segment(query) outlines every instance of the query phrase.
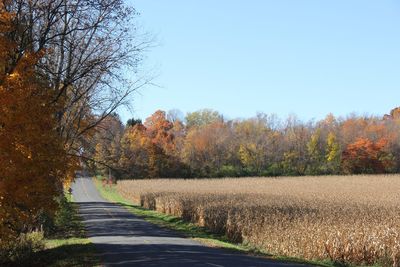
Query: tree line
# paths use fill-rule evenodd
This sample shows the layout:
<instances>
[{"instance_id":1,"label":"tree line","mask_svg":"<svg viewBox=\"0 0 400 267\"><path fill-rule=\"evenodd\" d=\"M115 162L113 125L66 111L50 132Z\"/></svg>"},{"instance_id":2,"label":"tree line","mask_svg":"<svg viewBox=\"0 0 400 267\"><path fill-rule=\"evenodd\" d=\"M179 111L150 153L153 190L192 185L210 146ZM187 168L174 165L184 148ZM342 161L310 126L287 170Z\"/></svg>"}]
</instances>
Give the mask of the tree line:
<instances>
[{"instance_id":1,"label":"tree line","mask_svg":"<svg viewBox=\"0 0 400 267\"><path fill-rule=\"evenodd\" d=\"M88 152L95 160L91 167L102 174L112 173L114 177L122 179L132 178L179 177L183 178L196 177L274 176L291 175L365 174L386 173L395 173L400 171L400 108L396 108L384 117L351 115L345 118L337 118L331 114L318 121L303 122L293 115L282 121L275 116L261 113L252 118L246 119L227 120L218 112L206 109L190 113L183 119L176 110L171 112L157 111L144 121L132 119L124 125L116 113L103 121L93 140L95 149Z\"/></svg>"},{"instance_id":2,"label":"tree line","mask_svg":"<svg viewBox=\"0 0 400 267\"><path fill-rule=\"evenodd\" d=\"M140 77L137 70L142 58L142 51L149 45L149 39L135 31L137 12L132 8L126 6L122 0L43 0L37 1L15 0L0 0L0 265L16 256L15 248L20 245L25 234L41 229L50 229L59 208L64 189L72 181L76 171L85 163L84 150L90 150L90 140L99 124L120 106L127 101L132 92L147 82L146 77ZM131 73L134 78L130 81L125 78L124 73Z\"/></svg>"}]
</instances>

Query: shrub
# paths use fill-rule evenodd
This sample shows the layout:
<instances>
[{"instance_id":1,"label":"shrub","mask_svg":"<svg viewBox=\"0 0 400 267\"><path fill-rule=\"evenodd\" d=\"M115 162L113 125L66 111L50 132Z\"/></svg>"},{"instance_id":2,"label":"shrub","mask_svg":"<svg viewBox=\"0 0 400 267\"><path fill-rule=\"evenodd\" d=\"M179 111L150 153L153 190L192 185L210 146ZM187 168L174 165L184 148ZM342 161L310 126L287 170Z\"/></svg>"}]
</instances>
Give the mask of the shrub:
<instances>
[{"instance_id":1,"label":"shrub","mask_svg":"<svg viewBox=\"0 0 400 267\"><path fill-rule=\"evenodd\" d=\"M225 165L221 167L216 176L221 177L235 177L240 176L240 170L236 167L232 165Z\"/></svg>"},{"instance_id":2,"label":"shrub","mask_svg":"<svg viewBox=\"0 0 400 267\"><path fill-rule=\"evenodd\" d=\"M0 244L0 264L5 265L12 265L10 264L19 265L23 265L31 258L32 254L43 249L44 249L44 233L41 231L33 231L33 232L22 234L15 240Z\"/></svg>"}]
</instances>

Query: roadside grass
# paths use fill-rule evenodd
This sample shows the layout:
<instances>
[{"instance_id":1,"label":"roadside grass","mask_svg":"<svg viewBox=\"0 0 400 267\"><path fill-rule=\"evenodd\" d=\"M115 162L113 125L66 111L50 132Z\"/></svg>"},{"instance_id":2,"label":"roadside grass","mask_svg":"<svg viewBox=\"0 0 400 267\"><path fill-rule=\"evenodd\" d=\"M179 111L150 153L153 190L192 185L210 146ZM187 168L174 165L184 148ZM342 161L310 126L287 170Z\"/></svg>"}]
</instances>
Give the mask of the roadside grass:
<instances>
[{"instance_id":1,"label":"roadside grass","mask_svg":"<svg viewBox=\"0 0 400 267\"><path fill-rule=\"evenodd\" d=\"M94 246L86 236L85 229L81 219L78 214L78 207L73 201L72 196L66 193L66 201L63 202L59 217L60 217L57 227L57 230L44 240L45 245L45 249L36 253L28 266L68 267L67 266L81 267L96 266L102 266Z\"/></svg>"},{"instance_id":2,"label":"roadside grass","mask_svg":"<svg viewBox=\"0 0 400 267\"><path fill-rule=\"evenodd\" d=\"M226 236L213 233L209 231L204 227L200 227L192 223L187 222L178 217L168 215L155 211L143 208L122 197L117 191L114 185L110 185L102 186L101 177L95 177L93 180L101 196L113 203L115 203L125 207L130 212L142 218L146 221L157 225L163 227L174 230L186 237L188 237L200 242L207 246L232 250L256 256L262 256L270 259L287 262L296 263L300 263L318 266L332 267L335 266L343 266L342 264L329 261L309 261L297 258L272 255L266 252L244 244L235 244L230 242Z\"/></svg>"}]
</instances>

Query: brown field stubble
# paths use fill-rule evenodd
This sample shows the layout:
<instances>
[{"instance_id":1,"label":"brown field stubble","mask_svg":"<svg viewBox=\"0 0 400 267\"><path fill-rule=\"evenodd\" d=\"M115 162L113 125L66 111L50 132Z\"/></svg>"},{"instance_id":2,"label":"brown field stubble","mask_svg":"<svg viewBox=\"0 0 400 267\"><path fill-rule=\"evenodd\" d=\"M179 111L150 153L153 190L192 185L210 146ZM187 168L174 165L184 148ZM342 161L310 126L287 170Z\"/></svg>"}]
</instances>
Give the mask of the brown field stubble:
<instances>
[{"instance_id":1,"label":"brown field stubble","mask_svg":"<svg viewBox=\"0 0 400 267\"><path fill-rule=\"evenodd\" d=\"M249 244L269 253L313 260L329 259L334 261L357 264L378 264L388 266L400 266L400 174L391 176L338 176L316 177L252 178L207 179L191 180L176 179L134 180L120 181L117 186L118 190L123 196L144 207L180 217L216 232L226 234L231 241Z\"/></svg>"}]
</instances>

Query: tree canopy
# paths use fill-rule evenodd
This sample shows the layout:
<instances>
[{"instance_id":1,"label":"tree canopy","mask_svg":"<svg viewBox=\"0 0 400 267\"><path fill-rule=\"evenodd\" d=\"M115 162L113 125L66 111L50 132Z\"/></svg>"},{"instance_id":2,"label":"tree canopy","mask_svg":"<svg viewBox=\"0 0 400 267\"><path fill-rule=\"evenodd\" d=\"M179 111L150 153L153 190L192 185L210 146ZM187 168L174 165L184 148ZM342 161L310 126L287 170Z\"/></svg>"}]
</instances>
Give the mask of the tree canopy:
<instances>
[{"instance_id":1,"label":"tree canopy","mask_svg":"<svg viewBox=\"0 0 400 267\"><path fill-rule=\"evenodd\" d=\"M114 162L119 162L115 167L122 178L187 177L253 176L344 174L373 173L388 173L400 171L398 160L400 156L399 143L400 122L394 115L388 115L383 118L350 116L346 118L336 118L331 114L321 121L303 123L294 116L290 116L284 121L279 121L276 117L260 114L251 119L226 121L218 112L202 110L188 114L184 123L175 117L171 122L165 111L156 111L153 115L146 119L144 124L138 123L121 130L121 140L118 136L114 141L119 142L122 153L119 159L115 158ZM109 147L109 143L103 143L104 136L95 140L99 146ZM96 157L103 157L111 154L105 151L105 155ZM396 114L396 108L390 114Z\"/></svg>"}]
</instances>

